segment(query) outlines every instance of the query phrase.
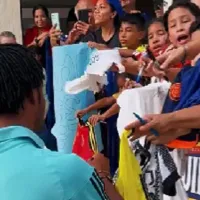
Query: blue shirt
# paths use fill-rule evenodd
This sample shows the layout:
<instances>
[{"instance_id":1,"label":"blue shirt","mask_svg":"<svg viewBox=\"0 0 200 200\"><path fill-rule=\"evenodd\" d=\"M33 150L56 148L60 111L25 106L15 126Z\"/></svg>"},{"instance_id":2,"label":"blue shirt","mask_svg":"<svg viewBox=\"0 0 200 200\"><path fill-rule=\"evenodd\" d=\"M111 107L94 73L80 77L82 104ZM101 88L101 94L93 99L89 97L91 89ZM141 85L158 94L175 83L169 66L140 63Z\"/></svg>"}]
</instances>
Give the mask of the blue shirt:
<instances>
[{"instance_id":1,"label":"blue shirt","mask_svg":"<svg viewBox=\"0 0 200 200\"><path fill-rule=\"evenodd\" d=\"M189 108L193 106L200 105L200 60L199 60L196 65L195 67L189 66L184 66L184 67L177 75L171 86L164 105L162 113L168 113L180 110L185 108ZM197 137L199 137L200 131L199 129L192 129L190 133L190 134L185 135L178 138L179 140L188 141L196 141Z\"/></svg>"},{"instance_id":2,"label":"blue shirt","mask_svg":"<svg viewBox=\"0 0 200 200\"><path fill-rule=\"evenodd\" d=\"M52 152L44 148L44 144L38 136L30 130L26 128L18 126L11 126L13 127L1 128L0 131L0 198L2 200L101 200L108 199L103 190L103 184L100 180L94 169L81 159L73 154L63 154L55 152Z\"/></svg>"}]
</instances>

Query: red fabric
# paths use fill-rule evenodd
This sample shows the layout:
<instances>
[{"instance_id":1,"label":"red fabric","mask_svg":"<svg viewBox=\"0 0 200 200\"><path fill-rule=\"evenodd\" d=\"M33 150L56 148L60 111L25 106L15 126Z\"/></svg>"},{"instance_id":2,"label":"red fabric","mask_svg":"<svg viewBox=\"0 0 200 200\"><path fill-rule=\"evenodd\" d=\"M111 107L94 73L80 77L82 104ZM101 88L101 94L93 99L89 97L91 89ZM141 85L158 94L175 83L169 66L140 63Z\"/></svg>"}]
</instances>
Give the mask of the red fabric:
<instances>
[{"instance_id":1,"label":"red fabric","mask_svg":"<svg viewBox=\"0 0 200 200\"><path fill-rule=\"evenodd\" d=\"M179 63L173 66L173 68L182 68L187 65L191 65L191 61L187 60L189 61L185 61L184 65L181 63Z\"/></svg>"},{"instance_id":2,"label":"red fabric","mask_svg":"<svg viewBox=\"0 0 200 200\"><path fill-rule=\"evenodd\" d=\"M24 45L27 46L31 43L32 43L35 38L38 37L39 33L39 29L35 26L31 28L26 30L26 32L24 38ZM48 32L51 28L52 27L48 26L47 27L42 29L41 32Z\"/></svg>"},{"instance_id":3,"label":"red fabric","mask_svg":"<svg viewBox=\"0 0 200 200\"><path fill-rule=\"evenodd\" d=\"M87 161L93 157L95 153L94 152L91 148L89 142L90 141L89 134L89 127L85 126L80 126L82 125L78 124L77 131L73 146L72 152L76 154L80 157L86 161Z\"/></svg>"}]
</instances>

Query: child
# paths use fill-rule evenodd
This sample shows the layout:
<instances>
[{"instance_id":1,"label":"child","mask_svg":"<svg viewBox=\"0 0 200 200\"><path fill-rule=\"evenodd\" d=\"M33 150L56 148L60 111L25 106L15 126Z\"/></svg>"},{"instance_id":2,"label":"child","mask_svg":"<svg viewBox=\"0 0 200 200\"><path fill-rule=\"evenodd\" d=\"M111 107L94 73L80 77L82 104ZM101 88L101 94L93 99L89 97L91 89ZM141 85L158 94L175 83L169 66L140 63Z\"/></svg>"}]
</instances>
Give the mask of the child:
<instances>
[{"instance_id":1,"label":"child","mask_svg":"<svg viewBox=\"0 0 200 200\"><path fill-rule=\"evenodd\" d=\"M119 39L122 47L119 51L122 57L129 57L129 60L132 56L133 60L138 61L142 55L146 52L146 45L144 45L145 29L145 20L141 14L140 13L136 13L134 14L126 14L121 20L121 25L119 35ZM141 82L142 85L145 85L149 83L149 79L147 78L142 77ZM135 73L132 74L136 75L138 74L138 70L137 69ZM140 63L136 62L137 65L138 63L138 68L140 67ZM135 69L131 69L130 72L133 70Z\"/></svg>"},{"instance_id":2,"label":"child","mask_svg":"<svg viewBox=\"0 0 200 200\"><path fill-rule=\"evenodd\" d=\"M187 1L178 1L172 4L172 5L166 13L164 17L164 21L166 30L167 30L169 35L169 39L171 43L174 47L175 48L186 45L191 39L190 28L193 22L199 17L200 17L200 10L197 5L194 4ZM172 67L177 68L182 68L183 66L190 65L192 61L184 60L184 57L182 61L182 62ZM167 73L172 73L169 69ZM178 74L176 73L175 72L174 77ZM169 76L168 74L165 75Z\"/></svg>"},{"instance_id":3,"label":"child","mask_svg":"<svg viewBox=\"0 0 200 200\"><path fill-rule=\"evenodd\" d=\"M140 46L142 45L144 39L145 31L145 21L141 14L137 13L139 14L126 14L121 20L121 24L119 34L119 38L122 48L126 48L128 49L135 50Z\"/></svg>"},{"instance_id":4,"label":"child","mask_svg":"<svg viewBox=\"0 0 200 200\"><path fill-rule=\"evenodd\" d=\"M198 83L199 79L198 77L199 71L199 67L191 67L191 65L186 66L188 67L183 67L180 72L176 75L174 80L170 88L169 93L166 99L163 109L162 113L170 113L182 109L186 107L191 107L191 106L199 103L195 98L191 98L194 93L198 90ZM200 17L200 10L195 4L188 2L182 1L176 2L171 6L166 14L165 19L166 27L169 32L169 36L170 40L175 47L185 46L191 39L191 32L190 28L192 23ZM195 130L192 130L190 134L183 136L172 142L169 146L173 148L180 147L175 145L179 144L180 145L185 145L184 141L188 141L189 146L191 142L191 147L196 142L196 138L197 134ZM182 57L182 63L185 63L185 56ZM189 100L190 98L193 100Z\"/></svg>"},{"instance_id":5,"label":"child","mask_svg":"<svg viewBox=\"0 0 200 200\"><path fill-rule=\"evenodd\" d=\"M149 24L147 29L148 47L151 52L154 56L155 57L159 56L161 52L167 48L169 44L169 41L168 34L165 28L163 20L161 19L155 18L157 19L153 19Z\"/></svg>"},{"instance_id":6,"label":"child","mask_svg":"<svg viewBox=\"0 0 200 200\"><path fill-rule=\"evenodd\" d=\"M143 52L150 54L151 54L155 57L159 56L161 52L165 51L168 48L169 44L168 34L165 28L164 23L162 19L156 19L158 18L154 19L148 24L147 29L147 33L146 33L148 41L148 47L147 51L145 47L143 50ZM134 61L130 59L125 59L122 64L125 66L126 70L126 72L133 74L137 74L138 72L138 68L140 68L141 63L139 62L134 62ZM141 52L136 58L135 60L140 59L141 55L143 58L143 53ZM149 72L143 75L151 76L151 75ZM135 51L134 54L135 56Z\"/></svg>"},{"instance_id":7,"label":"child","mask_svg":"<svg viewBox=\"0 0 200 200\"><path fill-rule=\"evenodd\" d=\"M166 13L164 17L164 21L166 29L168 32L170 41L176 48L182 46L186 44L191 40L190 33L190 29L191 25L200 15L199 9L195 4L185 1L177 1L172 5Z\"/></svg>"},{"instance_id":8,"label":"child","mask_svg":"<svg viewBox=\"0 0 200 200\"><path fill-rule=\"evenodd\" d=\"M192 23L200 16L200 11L198 7L194 4L187 1L177 1L170 6L169 9L165 14L164 19L165 29L168 31L169 39L174 48L177 48L186 44L191 40L190 28ZM166 76L167 76L172 82L180 71L180 69L172 69L172 67L175 68L182 68L183 66L190 65L192 61L185 61L183 57L183 61L174 66L171 66L171 68L165 71Z\"/></svg>"},{"instance_id":9,"label":"child","mask_svg":"<svg viewBox=\"0 0 200 200\"><path fill-rule=\"evenodd\" d=\"M82 117L86 114L94 110L96 110L104 108L108 106L110 106L117 102L116 101L116 100L122 91L126 88L131 87L131 89L134 85L134 82L132 81L130 81L130 75L125 73L121 73L123 74L117 74L117 80L118 92L116 93L110 97L105 97L99 100L93 104L86 108L77 112L76 115L78 117ZM97 120L97 117L95 118L96 120L94 120L94 116L93 116L88 120L93 123L92 124L92 125L96 125L96 123L100 120L104 121L103 120L105 119L98 118ZM99 116L100 118L100 115L96 115Z\"/></svg>"}]
</instances>

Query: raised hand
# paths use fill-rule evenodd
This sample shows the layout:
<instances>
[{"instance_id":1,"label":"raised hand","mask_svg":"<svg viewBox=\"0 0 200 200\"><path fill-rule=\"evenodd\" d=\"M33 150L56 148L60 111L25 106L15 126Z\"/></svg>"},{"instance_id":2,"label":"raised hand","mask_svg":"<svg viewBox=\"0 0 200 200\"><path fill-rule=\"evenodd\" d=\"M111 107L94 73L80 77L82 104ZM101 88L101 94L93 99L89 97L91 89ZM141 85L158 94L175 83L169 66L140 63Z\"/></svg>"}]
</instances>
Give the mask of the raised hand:
<instances>
[{"instance_id":1,"label":"raised hand","mask_svg":"<svg viewBox=\"0 0 200 200\"><path fill-rule=\"evenodd\" d=\"M49 34L52 46L58 45L57 44L57 42L62 34L61 30L57 30L56 28L56 24L55 26L53 26L50 30Z\"/></svg>"},{"instance_id":2,"label":"raised hand","mask_svg":"<svg viewBox=\"0 0 200 200\"><path fill-rule=\"evenodd\" d=\"M86 35L88 32L90 28L90 25L84 22L80 21L76 23L76 28L82 35Z\"/></svg>"}]
</instances>

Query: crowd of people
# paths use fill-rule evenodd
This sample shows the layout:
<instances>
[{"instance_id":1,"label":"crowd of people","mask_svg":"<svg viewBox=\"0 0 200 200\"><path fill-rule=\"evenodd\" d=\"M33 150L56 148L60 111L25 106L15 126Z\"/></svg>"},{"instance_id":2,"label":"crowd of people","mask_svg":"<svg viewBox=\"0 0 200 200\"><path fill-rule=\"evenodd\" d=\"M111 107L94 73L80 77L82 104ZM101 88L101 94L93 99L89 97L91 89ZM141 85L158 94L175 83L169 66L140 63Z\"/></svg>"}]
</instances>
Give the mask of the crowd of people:
<instances>
[{"instance_id":1,"label":"crowd of people","mask_svg":"<svg viewBox=\"0 0 200 200\"><path fill-rule=\"evenodd\" d=\"M52 26L49 19L49 11L45 6L41 5L34 7L33 12L34 26L25 32L23 46L18 44L15 35L8 31L0 32L0 89L1 93L0 104L0 153L1 163L0 194L2 200L22 200L26 199L33 200L56 200L60 199L67 200L104 200L108 199L115 200L128 200L117 189L113 183L113 178L119 166L120 133L117 132L117 116L121 109L118 100L123 93L132 89L137 90L147 87L154 82L165 82L172 83L160 114L151 113L140 117L144 118L126 125L123 129L130 131L129 142L133 142L144 136L146 142L156 145L163 145L168 149L190 150L196 146L199 141L200 119L199 115L200 105L199 71L200 47L200 0L175 0L164 14L162 3L156 6L154 17L137 9L135 0L121 0L117 3L111 0L79 0L76 6L69 13L66 30L59 30L56 25ZM117 66L113 65L107 73L108 84L103 87L99 93L94 94L96 102L81 110L77 110L74 114L76 118L80 119L91 111L98 110L98 114L91 115L88 120L92 127L100 123L103 145L102 157L95 157L87 163L74 154L60 154L58 150L55 136L50 133L55 123L52 56L52 47L82 43L87 43L90 48L94 48L100 51L105 50L117 49L121 57L125 72L119 74ZM154 192L150 193L150 189L144 187L145 199L142 195L140 200L159 200ZM88 9L88 23L79 20L78 10ZM110 164L108 170L101 166L104 159L108 159ZM164 183L160 193L163 200L164 189ZM151 106L151 102L145 102ZM132 99L133 104L136 99Z\"/></svg>"}]
</instances>

